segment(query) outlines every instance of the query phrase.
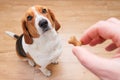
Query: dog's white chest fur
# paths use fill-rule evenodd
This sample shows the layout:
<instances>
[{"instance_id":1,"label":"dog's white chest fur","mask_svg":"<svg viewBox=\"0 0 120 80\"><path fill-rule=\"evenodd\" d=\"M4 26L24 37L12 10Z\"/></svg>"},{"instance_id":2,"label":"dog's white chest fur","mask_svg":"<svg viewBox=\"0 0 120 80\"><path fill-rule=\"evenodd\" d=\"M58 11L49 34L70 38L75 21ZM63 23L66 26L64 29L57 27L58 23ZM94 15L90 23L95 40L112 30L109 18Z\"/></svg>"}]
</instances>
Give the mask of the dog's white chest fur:
<instances>
[{"instance_id":1,"label":"dog's white chest fur","mask_svg":"<svg viewBox=\"0 0 120 80\"><path fill-rule=\"evenodd\" d=\"M43 66L45 66L51 63L52 61L53 63L56 59L57 61L57 59L60 55L62 51L62 44L59 36L55 30L53 29L52 29L48 31L43 34L38 38L33 39L34 43L33 41L33 44L30 45L25 43L24 38L23 39L23 43L22 41L23 47L23 48L25 51L25 52L30 54L30 55L38 65Z\"/></svg>"}]
</instances>

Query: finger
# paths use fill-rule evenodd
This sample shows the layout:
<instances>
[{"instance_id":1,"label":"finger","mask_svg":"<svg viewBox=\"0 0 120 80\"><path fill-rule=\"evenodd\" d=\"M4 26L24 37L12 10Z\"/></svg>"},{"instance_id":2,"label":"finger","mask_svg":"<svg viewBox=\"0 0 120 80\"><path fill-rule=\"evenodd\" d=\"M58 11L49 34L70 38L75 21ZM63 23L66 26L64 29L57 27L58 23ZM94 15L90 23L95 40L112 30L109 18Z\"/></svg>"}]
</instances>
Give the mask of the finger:
<instances>
[{"instance_id":1,"label":"finger","mask_svg":"<svg viewBox=\"0 0 120 80\"><path fill-rule=\"evenodd\" d=\"M115 28L114 26L117 26L119 28L118 25L104 21L101 21L97 23L89 28L83 35L80 40L80 42L81 40L83 44L88 44L94 39L97 37L100 37L104 39L104 40L108 39L112 39L113 41L114 42L118 43L118 47L120 43L120 42L115 42L117 41L118 41L119 38L117 37L119 33L120 35L120 33L119 29Z\"/></svg>"},{"instance_id":2,"label":"finger","mask_svg":"<svg viewBox=\"0 0 120 80\"><path fill-rule=\"evenodd\" d=\"M94 25L85 31L81 37L80 41L84 44L89 44L92 40L98 36L99 36L97 28L98 30L98 28L93 26L96 26Z\"/></svg>"},{"instance_id":3,"label":"finger","mask_svg":"<svg viewBox=\"0 0 120 80\"><path fill-rule=\"evenodd\" d=\"M112 51L116 49L117 47L115 43L112 43L105 48L107 51Z\"/></svg>"},{"instance_id":4,"label":"finger","mask_svg":"<svg viewBox=\"0 0 120 80\"><path fill-rule=\"evenodd\" d=\"M120 59L120 54L116 54L116 55L112 57L114 58L119 58ZM120 60L119 60L119 61L120 61Z\"/></svg>"},{"instance_id":5,"label":"finger","mask_svg":"<svg viewBox=\"0 0 120 80\"><path fill-rule=\"evenodd\" d=\"M99 61L97 56L89 52L85 49L81 47L74 47L72 51L73 51L74 54L78 59L81 63L82 64L86 67L89 68L94 65L95 66L93 67L97 67L99 66L95 65L96 64L94 63L99 64L95 62L97 61Z\"/></svg>"},{"instance_id":6,"label":"finger","mask_svg":"<svg viewBox=\"0 0 120 80\"><path fill-rule=\"evenodd\" d=\"M111 22L116 24L120 24L120 20L116 18L112 17L112 18L107 19L109 20L105 20L109 22L111 23Z\"/></svg>"},{"instance_id":7,"label":"finger","mask_svg":"<svg viewBox=\"0 0 120 80\"><path fill-rule=\"evenodd\" d=\"M96 37L96 38L92 40L89 44L92 46L95 46L96 44L100 44L104 42L106 40L100 37Z\"/></svg>"},{"instance_id":8,"label":"finger","mask_svg":"<svg viewBox=\"0 0 120 80\"><path fill-rule=\"evenodd\" d=\"M103 71L105 71L109 68L107 67L110 67L110 65L113 65L109 62L111 61L97 56L93 54L85 49L81 47L74 47L73 50L74 55L75 55L82 65L88 69L92 72L99 77L105 76L106 74L105 75Z\"/></svg>"},{"instance_id":9,"label":"finger","mask_svg":"<svg viewBox=\"0 0 120 80\"><path fill-rule=\"evenodd\" d=\"M83 44L89 44L92 40L95 39L96 37L100 37L104 39L106 39L106 36L104 37L105 34L104 34L108 28L106 28L106 24L107 24L106 21L100 21L98 22L89 28L89 29L88 29L83 33L83 35L82 35L80 40ZM106 28L106 29L105 28ZM104 29L105 29L105 30ZM106 35L107 35L107 34Z\"/></svg>"}]
</instances>

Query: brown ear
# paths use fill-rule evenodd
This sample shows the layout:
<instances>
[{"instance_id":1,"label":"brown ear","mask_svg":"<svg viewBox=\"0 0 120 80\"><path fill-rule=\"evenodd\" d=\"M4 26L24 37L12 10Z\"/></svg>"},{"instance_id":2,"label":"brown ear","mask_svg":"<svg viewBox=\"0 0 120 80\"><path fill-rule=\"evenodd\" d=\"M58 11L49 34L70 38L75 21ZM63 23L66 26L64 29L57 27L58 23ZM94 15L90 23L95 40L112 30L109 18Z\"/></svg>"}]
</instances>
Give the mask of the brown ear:
<instances>
[{"instance_id":1,"label":"brown ear","mask_svg":"<svg viewBox=\"0 0 120 80\"><path fill-rule=\"evenodd\" d=\"M30 34L28 29L26 25L26 23L23 19L22 23L23 33L25 41L27 44L32 44L33 42L32 36Z\"/></svg>"},{"instance_id":2,"label":"brown ear","mask_svg":"<svg viewBox=\"0 0 120 80\"><path fill-rule=\"evenodd\" d=\"M59 23L56 19L53 13L49 8L48 10L50 14L51 18L55 24L55 29L57 32L60 28L61 27Z\"/></svg>"}]
</instances>

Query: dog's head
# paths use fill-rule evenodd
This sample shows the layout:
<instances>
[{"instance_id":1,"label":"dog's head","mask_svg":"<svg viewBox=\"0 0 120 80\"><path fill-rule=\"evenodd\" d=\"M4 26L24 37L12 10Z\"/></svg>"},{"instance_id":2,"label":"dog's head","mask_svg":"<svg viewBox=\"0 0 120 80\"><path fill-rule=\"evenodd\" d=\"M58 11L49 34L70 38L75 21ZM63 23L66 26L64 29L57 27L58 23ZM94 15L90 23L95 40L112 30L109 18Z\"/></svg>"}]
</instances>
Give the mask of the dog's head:
<instances>
[{"instance_id":1,"label":"dog's head","mask_svg":"<svg viewBox=\"0 0 120 80\"><path fill-rule=\"evenodd\" d=\"M37 38L41 36L39 35L41 35L49 30L54 28L57 32L58 31L60 27L60 25L56 19L52 11L49 9L43 6L37 6L39 5L35 6L34 6L28 9L25 14L22 20L23 36L24 34L25 42L28 44L32 44L33 42L33 38Z\"/></svg>"}]
</instances>

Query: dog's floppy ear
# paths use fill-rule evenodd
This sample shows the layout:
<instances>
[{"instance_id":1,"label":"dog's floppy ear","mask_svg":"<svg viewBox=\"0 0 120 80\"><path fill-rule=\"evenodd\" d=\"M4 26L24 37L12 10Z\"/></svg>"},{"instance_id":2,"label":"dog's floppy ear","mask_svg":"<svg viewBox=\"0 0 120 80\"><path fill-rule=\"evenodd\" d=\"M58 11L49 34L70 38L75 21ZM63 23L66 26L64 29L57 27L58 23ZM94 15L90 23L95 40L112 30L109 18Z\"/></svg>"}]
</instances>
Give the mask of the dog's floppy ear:
<instances>
[{"instance_id":1,"label":"dog's floppy ear","mask_svg":"<svg viewBox=\"0 0 120 80\"><path fill-rule=\"evenodd\" d=\"M53 13L49 8L48 10L50 14L51 18L55 24L55 29L57 32L60 28L61 27L59 23L56 19L54 14Z\"/></svg>"},{"instance_id":2,"label":"dog's floppy ear","mask_svg":"<svg viewBox=\"0 0 120 80\"><path fill-rule=\"evenodd\" d=\"M27 26L26 25L26 21L24 20L22 20L22 25L24 38L26 43L28 44L32 44L33 42L32 36L31 36Z\"/></svg>"}]
</instances>

